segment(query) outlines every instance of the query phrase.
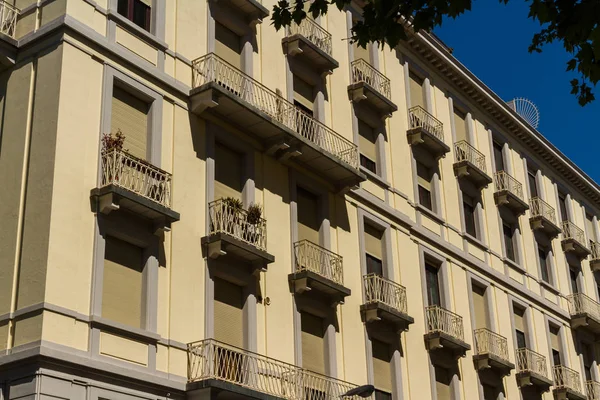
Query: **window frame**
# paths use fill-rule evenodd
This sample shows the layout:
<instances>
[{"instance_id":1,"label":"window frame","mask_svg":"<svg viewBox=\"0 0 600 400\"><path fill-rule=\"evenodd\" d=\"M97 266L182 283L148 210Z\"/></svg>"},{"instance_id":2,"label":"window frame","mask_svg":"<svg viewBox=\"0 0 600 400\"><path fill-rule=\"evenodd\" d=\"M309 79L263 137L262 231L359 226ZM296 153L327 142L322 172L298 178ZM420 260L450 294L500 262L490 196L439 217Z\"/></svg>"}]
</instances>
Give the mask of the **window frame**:
<instances>
[{"instance_id":1,"label":"window frame","mask_svg":"<svg viewBox=\"0 0 600 400\"><path fill-rule=\"evenodd\" d=\"M138 27L152 34L152 26L153 6L146 5L143 1L139 0L117 0L117 13ZM145 18L144 25L141 25L135 22L135 8L136 4L140 4L145 7ZM126 14L121 13L120 9L122 2L127 2L127 10Z\"/></svg>"}]
</instances>

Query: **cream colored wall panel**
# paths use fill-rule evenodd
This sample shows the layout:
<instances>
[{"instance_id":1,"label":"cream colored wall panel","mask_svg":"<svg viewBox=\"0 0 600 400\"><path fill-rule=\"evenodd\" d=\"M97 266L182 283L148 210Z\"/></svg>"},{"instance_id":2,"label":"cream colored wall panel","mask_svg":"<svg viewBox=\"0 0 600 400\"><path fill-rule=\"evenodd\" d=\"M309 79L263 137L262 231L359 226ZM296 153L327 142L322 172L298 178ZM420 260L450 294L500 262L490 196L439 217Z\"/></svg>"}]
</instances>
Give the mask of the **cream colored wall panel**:
<instances>
[{"instance_id":1,"label":"cream colored wall panel","mask_svg":"<svg viewBox=\"0 0 600 400\"><path fill-rule=\"evenodd\" d=\"M505 273L504 268L504 261L500 258L492 254L489 259L490 261L491 267L495 270L503 274Z\"/></svg>"},{"instance_id":2,"label":"cream colored wall panel","mask_svg":"<svg viewBox=\"0 0 600 400\"><path fill-rule=\"evenodd\" d=\"M558 304L558 299L556 295L556 294L547 290L544 291L544 296L545 298L553 303Z\"/></svg>"},{"instance_id":3,"label":"cream colored wall panel","mask_svg":"<svg viewBox=\"0 0 600 400\"><path fill-rule=\"evenodd\" d=\"M58 125L55 168L53 177L55 198L52 203L50 227L50 244L48 254L48 269L46 285L46 301L87 315L90 309L91 269L90 263L81 260L92 260L95 218L90 210L89 193L80 189L84 187L91 189L97 185L98 151L98 140L100 121L103 72L103 66L87 54L65 43L62 68L61 87L61 95L58 112ZM70 289L64 290L66 284Z\"/></svg>"},{"instance_id":4,"label":"cream colored wall panel","mask_svg":"<svg viewBox=\"0 0 600 400\"><path fill-rule=\"evenodd\" d=\"M168 43L173 46L173 50L191 60L207 53L206 41L208 3L195 1L178 1L174 10L177 19L174 23L174 27L170 28L167 22L167 31L177 30L169 37L170 41Z\"/></svg>"},{"instance_id":5,"label":"cream colored wall panel","mask_svg":"<svg viewBox=\"0 0 600 400\"><path fill-rule=\"evenodd\" d=\"M158 344L156 351L156 369L162 372L169 373L169 347L164 345Z\"/></svg>"},{"instance_id":6,"label":"cream colored wall panel","mask_svg":"<svg viewBox=\"0 0 600 400\"><path fill-rule=\"evenodd\" d=\"M410 205L406 199L395 193L393 193L393 197L394 201L390 205L402 213L408 216L414 221L416 214L414 207Z\"/></svg>"},{"instance_id":7,"label":"cream colored wall panel","mask_svg":"<svg viewBox=\"0 0 600 400\"><path fill-rule=\"evenodd\" d=\"M175 78L179 81L191 87L193 85L192 78L192 70L191 66L176 58L175 63Z\"/></svg>"},{"instance_id":8,"label":"cream colored wall panel","mask_svg":"<svg viewBox=\"0 0 600 400\"><path fill-rule=\"evenodd\" d=\"M527 285L528 289L532 291L534 293L541 296L541 285L535 280L537 279L531 276L527 276Z\"/></svg>"},{"instance_id":9,"label":"cream colored wall panel","mask_svg":"<svg viewBox=\"0 0 600 400\"><path fill-rule=\"evenodd\" d=\"M169 322L171 285L170 277L172 265L171 265L172 233L165 233L164 240L164 247L165 257L158 270L158 291L157 314L157 333L164 337L169 337Z\"/></svg>"},{"instance_id":10,"label":"cream colored wall panel","mask_svg":"<svg viewBox=\"0 0 600 400\"><path fill-rule=\"evenodd\" d=\"M175 57L172 56L168 54L165 54L165 63L164 70L165 68L165 73L172 77L175 77L175 69L176 61Z\"/></svg>"},{"instance_id":11,"label":"cream colored wall panel","mask_svg":"<svg viewBox=\"0 0 600 400\"><path fill-rule=\"evenodd\" d=\"M177 9L178 4L176 3L172 6L168 7L164 7L165 29L165 37L164 39L171 49L176 49L176 41L177 19ZM202 43L196 43L199 45L205 45L203 41Z\"/></svg>"},{"instance_id":12,"label":"cream colored wall panel","mask_svg":"<svg viewBox=\"0 0 600 400\"><path fill-rule=\"evenodd\" d=\"M451 244L461 249L463 248L463 239L461 235L454 230L452 229L448 229L446 230L447 234L447 241Z\"/></svg>"},{"instance_id":13,"label":"cream colored wall panel","mask_svg":"<svg viewBox=\"0 0 600 400\"><path fill-rule=\"evenodd\" d=\"M440 224L436 221L424 214L421 214L421 222L422 226L439 236L440 234Z\"/></svg>"},{"instance_id":14,"label":"cream colored wall panel","mask_svg":"<svg viewBox=\"0 0 600 400\"><path fill-rule=\"evenodd\" d=\"M106 35L106 27L107 21L106 16L101 13L91 4L82 0L77 0L75 1L68 1L66 9L66 13L72 16L81 22L89 26L102 35Z\"/></svg>"},{"instance_id":15,"label":"cream colored wall panel","mask_svg":"<svg viewBox=\"0 0 600 400\"><path fill-rule=\"evenodd\" d=\"M382 200L385 200L385 189L380 186L376 183L372 181L368 180L365 181L361 183L361 187L378 198Z\"/></svg>"},{"instance_id":16,"label":"cream colored wall panel","mask_svg":"<svg viewBox=\"0 0 600 400\"><path fill-rule=\"evenodd\" d=\"M44 5L41 10L41 22L40 26L43 26L48 23L60 17L66 13L66 8L67 0L57 0L49 2L43 3Z\"/></svg>"},{"instance_id":17,"label":"cream colored wall panel","mask_svg":"<svg viewBox=\"0 0 600 400\"><path fill-rule=\"evenodd\" d=\"M148 345L144 343L118 336L105 332L100 332L100 354L125 361L146 366L148 363Z\"/></svg>"},{"instance_id":18,"label":"cream colored wall panel","mask_svg":"<svg viewBox=\"0 0 600 400\"><path fill-rule=\"evenodd\" d=\"M99 33L103 35L106 35L107 27L107 19L105 15L100 12L96 10L92 16L91 27Z\"/></svg>"},{"instance_id":19,"label":"cream colored wall panel","mask_svg":"<svg viewBox=\"0 0 600 400\"><path fill-rule=\"evenodd\" d=\"M73 318L51 312L44 312L42 335L43 340L70 347L83 351L87 351L88 347L89 325L83 321L78 321Z\"/></svg>"},{"instance_id":20,"label":"cream colored wall panel","mask_svg":"<svg viewBox=\"0 0 600 400\"><path fill-rule=\"evenodd\" d=\"M169 369L169 373L175 376L183 377L187 378L187 352L170 346L169 351L169 356L168 361Z\"/></svg>"},{"instance_id":21,"label":"cream colored wall panel","mask_svg":"<svg viewBox=\"0 0 600 400\"><path fill-rule=\"evenodd\" d=\"M118 26L117 25L116 32L116 42L149 62L154 65L157 65L157 49L135 36Z\"/></svg>"},{"instance_id":22,"label":"cream colored wall panel","mask_svg":"<svg viewBox=\"0 0 600 400\"><path fill-rule=\"evenodd\" d=\"M511 266L508 266L509 276L512 279L519 283L522 283L523 279L523 273L519 270L516 269Z\"/></svg>"},{"instance_id":23,"label":"cream colored wall panel","mask_svg":"<svg viewBox=\"0 0 600 400\"><path fill-rule=\"evenodd\" d=\"M7 348L9 332L9 325L7 320L6 322L0 323L0 351L4 351Z\"/></svg>"},{"instance_id":24,"label":"cream colored wall panel","mask_svg":"<svg viewBox=\"0 0 600 400\"><path fill-rule=\"evenodd\" d=\"M485 251L480 247L474 244L470 243L469 242L468 248L469 254L470 254L482 261L485 261Z\"/></svg>"},{"instance_id":25,"label":"cream colored wall panel","mask_svg":"<svg viewBox=\"0 0 600 400\"><path fill-rule=\"evenodd\" d=\"M36 29L37 19L37 12L35 7L26 13L19 16L15 33L15 37L18 39L32 32Z\"/></svg>"},{"instance_id":26,"label":"cream colored wall panel","mask_svg":"<svg viewBox=\"0 0 600 400\"><path fill-rule=\"evenodd\" d=\"M13 347L17 347L21 345L38 341L42 339L42 332L43 316L40 312L40 314L29 316L25 318L14 320Z\"/></svg>"}]
</instances>

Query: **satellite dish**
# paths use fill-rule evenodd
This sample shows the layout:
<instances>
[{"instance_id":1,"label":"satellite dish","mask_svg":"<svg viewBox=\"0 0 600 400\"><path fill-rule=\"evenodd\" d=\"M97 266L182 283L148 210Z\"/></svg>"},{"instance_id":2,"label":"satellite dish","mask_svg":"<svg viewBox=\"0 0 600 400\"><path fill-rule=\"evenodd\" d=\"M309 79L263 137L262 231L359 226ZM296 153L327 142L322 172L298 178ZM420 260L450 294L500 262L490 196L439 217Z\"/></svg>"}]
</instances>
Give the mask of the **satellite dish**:
<instances>
[{"instance_id":1,"label":"satellite dish","mask_svg":"<svg viewBox=\"0 0 600 400\"><path fill-rule=\"evenodd\" d=\"M540 115L539 111L535 104L529 100L524 98L516 98L506 103L533 127L533 128L537 129L538 125L539 125Z\"/></svg>"}]
</instances>

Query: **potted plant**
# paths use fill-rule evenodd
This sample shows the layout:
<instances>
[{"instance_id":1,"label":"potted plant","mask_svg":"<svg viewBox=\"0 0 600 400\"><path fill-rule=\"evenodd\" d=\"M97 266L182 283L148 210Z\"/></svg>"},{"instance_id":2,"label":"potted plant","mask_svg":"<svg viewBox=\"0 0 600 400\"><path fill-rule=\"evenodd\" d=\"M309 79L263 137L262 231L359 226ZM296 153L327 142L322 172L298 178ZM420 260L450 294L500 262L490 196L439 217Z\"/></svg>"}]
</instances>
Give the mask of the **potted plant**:
<instances>
[{"instance_id":1,"label":"potted plant","mask_svg":"<svg viewBox=\"0 0 600 400\"><path fill-rule=\"evenodd\" d=\"M247 214L247 222L248 224L244 226L244 234L247 240L253 243L258 240L259 227L262 217L262 208L259 204L253 203L248 207Z\"/></svg>"},{"instance_id":2,"label":"potted plant","mask_svg":"<svg viewBox=\"0 0 600 400\"><path fill-rule=\"evenodd\" d=\"M115 135L111 133L103 134L102 141L102 153L106 153L112 150L121 151L126 151L128 150L123 148L125 140L125 136L119 128Z\"/></svg>"}]
</instances>

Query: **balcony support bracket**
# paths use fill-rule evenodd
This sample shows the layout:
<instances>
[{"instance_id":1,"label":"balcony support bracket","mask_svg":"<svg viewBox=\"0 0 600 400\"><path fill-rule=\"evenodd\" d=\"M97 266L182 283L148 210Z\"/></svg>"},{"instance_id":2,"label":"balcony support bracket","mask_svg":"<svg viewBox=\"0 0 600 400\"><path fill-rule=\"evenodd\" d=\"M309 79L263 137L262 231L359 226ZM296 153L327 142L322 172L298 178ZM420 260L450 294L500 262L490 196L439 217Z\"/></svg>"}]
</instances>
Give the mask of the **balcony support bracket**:
<instances>
[{"instance_id":1,"label":"balcony support bracket","mask_svg":"<svg viewBox=\"0 0 600 400\"><path fill-rule=\"evenodd\" d=\"M114 195L115 194L110 192L99 196L96 211L107 215L113 211L119 210L120 207L119 202L119 197Z\"/></svg>"},{"instance_id":2,"label":"balcony support bracket","mask_svg":"<svg viewBox=\"0 0 600 400\"><path fill-rule=\"evenodd\" d=\"M192 97L191 108L194 113L200 114L206 110L206 109L215 107L219 105L219 94L214 90L210 89L196 94Z\"/></svg>"},{"instance_id":3,"label":"balcony support bracket","mask_svg":"<svg viewBox=\"0 0 600 400\"><path fill-rule=\"evenodd\" d=\"M357 103L363 100L367 100L367 97L364 90L364 86L361 86L350 90L350 100Z\"/></svg>"},{"instance_id":4,"label":"balcony support bracket","mask_svg":"<svg viewBox=\"0 0 600 400\"><path fill-rule=\"evenodd\" d=\"M209 243L208 244L207 249L209 258L213 259L217 259L219 257L227 254L227 252L223 249L221 240L219 240Z\"/></svg>"},{"instance_id":5,"label":"balcony support bracket","mask_svg":"<svg viewBox=\"0 0 600 400\"><path fill-rule=\"evenodd\" d=\"M287 50L287 54L292 57L303 53L303 51L300 44L300 39L295 39L297 40L293 40L286 43Z\"/></svg>"}]
</instances>

